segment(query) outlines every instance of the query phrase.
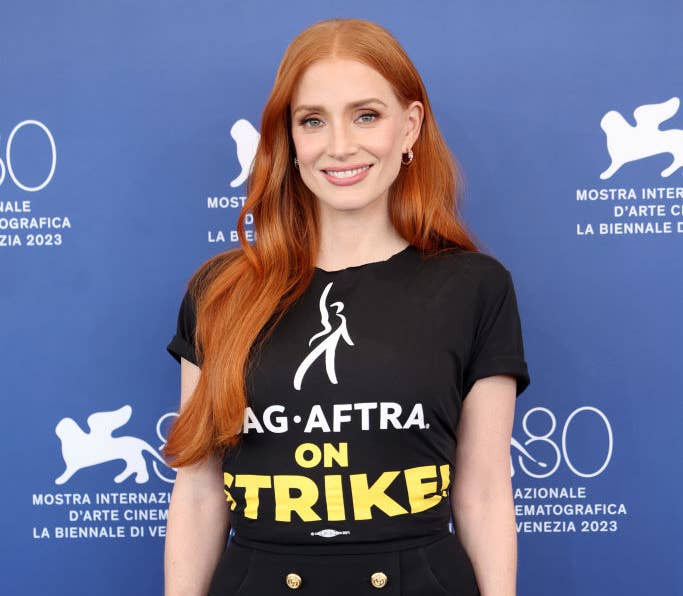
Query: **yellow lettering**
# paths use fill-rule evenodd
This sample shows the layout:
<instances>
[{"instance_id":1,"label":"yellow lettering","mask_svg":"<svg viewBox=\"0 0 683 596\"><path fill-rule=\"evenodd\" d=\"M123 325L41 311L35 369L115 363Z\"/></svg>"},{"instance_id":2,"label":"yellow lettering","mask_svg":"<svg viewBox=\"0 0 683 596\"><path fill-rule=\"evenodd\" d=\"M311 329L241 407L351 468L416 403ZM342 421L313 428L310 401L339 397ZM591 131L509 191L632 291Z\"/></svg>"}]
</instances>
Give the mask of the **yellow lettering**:
<instances>
[{"instance_id":1,"label":"yellow lettering","mask_svg":"<svg viewBox=\"0 0 683 596\"><path fill-rule=\"evenodd\" d=\"M230 511L237 509L237 503L231 492L238 487L244 488L244 517L258 520L261 489L272 489L275 508L275 520L281 522L292 522L293 512L304 522L316 522L322 519L314 509L321 499L320 490L324 491L327 522L348 520L343 483L348 476L338 474L324 475L321 479L324 485L319 487L314 480L302 475L270 475L232 474L224 472L224 491ZM420 466L398 471L385 471L370 485L367 473L348 475L353 509L353 519L360 520L373 519L374 507L390 517L411 513L416 514L434 507L447 497L451 474L449 464ZM296 448L295 459L301 467L312 467L322 462L325 467L348 467L348 443L324 443L321 448L312 443L305 443ZM401 474L405 483L405 494L402 481L399 495L407 494L407 509L386 493Z\"/></svg>"},{"instance_id":2,"label":"yellow lettering","mask_svg":"<svg viewBox=\"0 0 683 596\"><path fill-rule=\"evenodd\" d=\"M235 487L245 487L245 503L244 516L251 519L258 519L259 497L259 490L263 488L271 488L271 476L259 475L238 474L235 480Z\"/></svg>"},{"instance_id":3,"label":"yellow lettering","mask_svg":"<svg viewBox=\"0 0 683 596\"><path fill-rule=\"evenodd\" d=\"M323 466L327 468L332 467L333 460L338 465L342 467L348 467L348 443L339 443L338 448L335 448L333 444L329 443L324 443L323 448Z\"/></svg>"},{"instance_id":4,"label":"yellow lettering","mask_svg":"<svg viewBox=\"0 0 683 596\"><path fill-rule=\"evenodd\" d=\"M226 496L226 500L229 505L230 510L234 510L236 506L236 502L232 496L228 489L232 486L234 478L230 473L224 472L224 492Z\"/></svg>"},{"instance_id":5,"label":"yellow lettering","mask_svg":"<svg viewBox=\"0 0 683 596\"><path fill-rule=\"evenodd\" d=\"M345 512L344 497L342 487L341 475L327 475L324 477L325 485L325 494L327 510L327 517L328 521L341 521L346 519Z\"/></svg>"},{"instance_id":6,"label":"yellow lettering","mask_svg":"<svg viewBox=\"0 0 683 596\"><path fill-rule=\"evenodd\" d=\"M322 458L320 448L316 445L312 443L305 443L298 446L295 452L295 460L298 465L304 468L311 468L317 466L320 462ZM310 459L306 459L305 454L310 453L311 455Z\"/></svg>"},{"instance_id":7,"label":"yellow lettering","mask_svg":"<svg viewBox=\"0 0 683 596\"><path fill-rule=\"evenodd\" d=\"M314 481L307 477L294 475L275 475L274 480L275 510L275 517L276 521L291 522L291 512L296 512L303 521L318 521L321 519L311 507L318 501L319 491ZM291 488L300 491L300 496L296 497L292 497L290 493Z\"/></svg>"},{"instance_id":8,"label":"yellow lettering","mask_svg":"<svg viewBox=\"0 0 683 596\"><path fill-rule=\"evenodd\" d=\"M433 494L437 492L436 472L436 465L428 465L404 470L411 513L416 513L427 510L439 503L443 497L439 494ZM434 482L422 482L428 478L433 478ZM427 497L430 493L432 496Z\"/></svg>"},{"instance_id":9,"label":"yellow lettering","mask_svg":"<svg viewBox=\"0 0 683 596\"><path fill-rule=\"evenodd\" d=\"M448 495L447 490L449 486L450 482L450 468L449 464L443 464L439 466L440 470L440 473L442 481L442 484L441 488L442 492L442 496L446 497Z\"/></svg>"},{"instance_id":10,"label":"yellow lettering","mask_svg":"<svg viewBox=\"0 0 683 596\"><path fill-rule=\"evenodd\" d=\"M372 486L368 486L367 478L367 474L354 474L349 476L352 490L354 513L355 520L368 519L372 519L371 511L372 505L377 507L389 516L394 516L409 513L401 505L392 499L384 492L393 481L400 473L399 471L388 471L383 473Z\"/></svg>"}]
</instances>

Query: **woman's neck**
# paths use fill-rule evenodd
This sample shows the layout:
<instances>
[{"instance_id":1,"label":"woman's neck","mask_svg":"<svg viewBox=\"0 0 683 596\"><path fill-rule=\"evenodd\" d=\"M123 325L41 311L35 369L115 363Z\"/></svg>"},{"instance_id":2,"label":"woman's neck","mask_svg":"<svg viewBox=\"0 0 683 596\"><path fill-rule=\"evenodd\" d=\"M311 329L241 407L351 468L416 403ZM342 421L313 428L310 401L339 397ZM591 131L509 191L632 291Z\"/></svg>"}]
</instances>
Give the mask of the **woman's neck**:
<instances>
[{"instance_id":1,"label":"woman's neck","mask_svg":"<svg viewBox=\"0 0 683 596\"><path fill-rule=\"evenodd\" d=\"M385 260L397 253L407 246L408 242L400 236L391 223L386 209L377 210L373 213L364 212L340 211L329 212L321 208L320 219L320 242L316 265L324 270L335 270L367 263Z\"/></svg>"}]
</instances>

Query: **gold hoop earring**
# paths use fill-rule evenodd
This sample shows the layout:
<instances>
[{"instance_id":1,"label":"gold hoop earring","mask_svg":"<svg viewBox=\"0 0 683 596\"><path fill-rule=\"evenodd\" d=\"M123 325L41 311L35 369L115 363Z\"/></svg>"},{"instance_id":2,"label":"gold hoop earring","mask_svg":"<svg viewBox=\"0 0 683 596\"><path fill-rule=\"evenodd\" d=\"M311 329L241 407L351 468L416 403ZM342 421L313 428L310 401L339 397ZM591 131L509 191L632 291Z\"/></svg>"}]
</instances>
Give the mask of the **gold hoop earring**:
<instances>
[{"instance_id":1,"label":"gold hoop earring","mask_svg":"<svg viewBox=\"0 0 683 596\"><path fill-rule=\"evenodd\" d=\"M402 164L407 166L411 164L413 160L414 155L412 151L413 150L408 150L407 154L406 153L402 154L401 162Z\"/></svg>"}]
</instances>

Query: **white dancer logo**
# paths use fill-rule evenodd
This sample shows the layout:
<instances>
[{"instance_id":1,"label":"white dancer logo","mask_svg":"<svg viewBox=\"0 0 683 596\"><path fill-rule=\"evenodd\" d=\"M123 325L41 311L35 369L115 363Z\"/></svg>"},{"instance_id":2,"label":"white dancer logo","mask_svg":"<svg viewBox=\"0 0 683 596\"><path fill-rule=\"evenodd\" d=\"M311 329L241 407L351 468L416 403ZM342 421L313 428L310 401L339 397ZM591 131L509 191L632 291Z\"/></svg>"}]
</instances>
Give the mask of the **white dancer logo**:
<instances>
[{"instance_id":1,"label":"white dancer logo","mask_svg":"<svg viewBox=\"0 0 683 596\"><path fill-rule=\"evenodd\" d=\"M260 139L260 134L248 120L244 119L240 119L235 122L230 131L231 136L235 142L236 146L237 159L241 167L241 171L239 175L229 183L232 188L240 186L247 180L257 149L258 143Z\"/></svg>"},{"instance_id":2,"label":"white dancer logo","mask_svg":"<svg viewBox=\"0 0 683 596\"><path fill-rule=\"evenodd\" d=\"M56 426L55 431L61 442L63 456L66 466L65 471L55 480L55 484L64 484L77 472L84 468L119 459L126 461L126 468L113 479L119 484L135 473L135 480L139 485L149 480L147 465L142 452L146 451L165 464L164 459L145 441L133 436L111 437L112 432L128 422L132 413L131 405L126 405L114 411L92 413L87 420L90 432L84 432L72 418L63 418Z\"/></svg>"},{"instance_id":3,"label":"white dancer logo","mask_svg":"<svg viewBox=\"0 0 683 596\"><path fill-rule=\"evenodd\" d=\"M320 296L319 306L323 330L312 336L308 343L310 347L316 338L328 336L317 345L300 364L294 376L294 388L300 391L303 378L308 369L314 361L324 353L326 370L330 382L334 384L338 383L335 370L335 356L337 345L341 337L350 346L354 345L349 335L346 324L346 317L341 313L345 305L340 300L329 305L337 310L333 313L340 319L338 328L333 331L329 320L330 316L327 308L326 301L333 282L329 282Z\"/></svg>"},{"instance_id":4,"label":"white dancer logo","mask_svg":"<svg viewBox=\"0 0 683 596\"><path fill-rule=\"evenodd\" d=\"M659 125L676 114L679 108L679 98L673 97L663 103L644 105L635 109L634 114L637 126L631 126L619 112L612 110L605 114L601 121L601 127L606 134L608 151L612 161L608 169L600 174L601 179L608 179L626 163L663 153L670 153L673 157L673 162L661 172L661 177L668 177L683 165L683 130L679 129L660 130Z\"/></svg>"}]
</instances>

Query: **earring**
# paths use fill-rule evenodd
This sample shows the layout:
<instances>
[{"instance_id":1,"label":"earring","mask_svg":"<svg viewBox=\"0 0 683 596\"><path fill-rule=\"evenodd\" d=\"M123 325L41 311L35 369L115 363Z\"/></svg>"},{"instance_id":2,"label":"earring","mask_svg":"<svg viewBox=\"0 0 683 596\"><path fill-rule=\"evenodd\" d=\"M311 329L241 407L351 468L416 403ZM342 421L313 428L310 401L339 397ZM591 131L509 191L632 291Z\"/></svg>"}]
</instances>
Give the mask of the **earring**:
<instances>
[{"instance_id":1,"label":"earring","mask_svg":"<svg viewBox=\"0 0 683 596\"><path fill-rule=\"evenodd\" d=\"M411 149L409 149L406 154L402 154L402 158L401 160L402 164L407 166L408 165L413 161L413 153Z\"/></svg>"},{"instance_id":2,"label":"earring","mask_svg":"<svg viewBox=\"0 0 683 596\"><path fill-rule=\"evenodd\" d=\"M294 162L294 166L297 170L299 167L299 163L297 157L294 157L293 164Z\"/></svg>"}]
</instances>

